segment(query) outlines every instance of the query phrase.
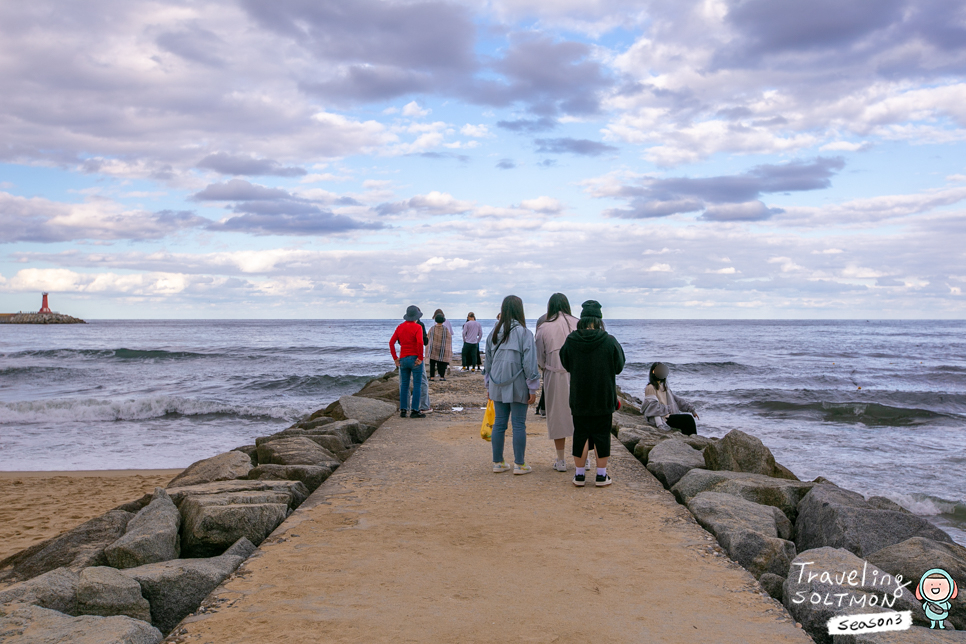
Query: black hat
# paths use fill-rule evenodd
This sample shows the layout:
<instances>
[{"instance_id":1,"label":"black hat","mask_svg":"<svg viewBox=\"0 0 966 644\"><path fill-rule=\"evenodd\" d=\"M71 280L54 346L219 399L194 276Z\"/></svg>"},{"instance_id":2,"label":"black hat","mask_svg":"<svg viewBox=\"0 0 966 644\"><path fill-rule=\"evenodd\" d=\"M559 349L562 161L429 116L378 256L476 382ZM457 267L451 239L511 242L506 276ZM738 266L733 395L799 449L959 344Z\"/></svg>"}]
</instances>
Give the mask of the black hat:
<instances>
[{"instance_id":1,"label":"black hat","mask_svg":"<svg viewBox=\"0 0 966 644\"><path fill-rule=\"evenodd\" d=\"M422 315L421 311L418 307L414 305L410 305L407 309L406 313L403 319L406 321L414 322L420 319Z\"/></svg>"},{"instance_id":2,"label":"black hat","mask_svg":"<svg viewBox=\"0 0 966 644\"><path fill-rule=\"evenodd\" d=\"M587 300L582 305L581 317L593 317L602 319L601 304L595 300Z\"/></svg>"}]
</instances>

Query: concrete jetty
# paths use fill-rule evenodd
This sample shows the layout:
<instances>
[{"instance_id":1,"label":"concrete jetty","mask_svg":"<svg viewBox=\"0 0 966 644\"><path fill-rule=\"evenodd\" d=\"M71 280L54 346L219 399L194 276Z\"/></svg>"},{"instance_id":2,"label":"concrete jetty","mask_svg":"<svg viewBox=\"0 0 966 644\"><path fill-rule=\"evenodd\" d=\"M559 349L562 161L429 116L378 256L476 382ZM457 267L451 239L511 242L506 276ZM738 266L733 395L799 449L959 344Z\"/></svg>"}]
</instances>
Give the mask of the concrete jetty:
<instances>
[{"instance_id":1,"label":"concrete jetty","mask_svg":"<svg viewBox=\"0 0 966 644\"><path fill-rule=\"evenodd\" d=\"M208 597L201 609L168 637L170 642L268 643L349 642L515 642L810 643L779 603L764 594L751 575L722 554L715 541L634 457L615 439L609 471L616 482L609 488L574 488L569 473L552 471L553 452L543 420L529 414L527 459L535 471L525 476L491 473L490 445L478 437L482 411L461 414L433 413L426 420L391 418L288 519L233 576ZM506 457L513 459L508 439Z\"/></svg>"}]
</instances>

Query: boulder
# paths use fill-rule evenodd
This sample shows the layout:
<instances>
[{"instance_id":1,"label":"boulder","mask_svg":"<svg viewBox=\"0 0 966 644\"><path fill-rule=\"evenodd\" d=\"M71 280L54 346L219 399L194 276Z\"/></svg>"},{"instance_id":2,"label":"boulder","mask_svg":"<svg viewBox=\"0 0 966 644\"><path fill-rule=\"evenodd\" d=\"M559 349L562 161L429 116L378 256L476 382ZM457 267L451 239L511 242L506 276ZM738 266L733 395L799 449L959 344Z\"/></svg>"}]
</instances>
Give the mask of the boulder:
<instances>
[{"instance_id":1,"label":"boulder","mask_svg":"<svg viewBox=\"0 0 966 644\"><path fill-rule=\"evenodd\" d=\"M333 418L325 416L321 416L316 418L299 422L292 429L296 428L306 430L310 430L318 428L337 421Z\"/></svg>"},{"instance_id":2,"label":"boulder","mask_svg":"<svg viewBox=\"0 0 966 644\"><path fill-rule=\"evenodd\" d=\"M861 494L831 485L820 484L814 486L799 503L796 524L796 545L800 551L823 547L844 548L861 557L865 557L881 549L917 536L925 537L939 542L952 543L951 537L921 517L910 513L877 509L870 505Z\"/></svg>"},{"instance_id":3,"label":"boulder","mask_svg":"<svg viewBox=\"0 0 966 644\"><path fill-rule=\"evenodd\" d=\"M680 503L687 505L694 496L705 491L711 491L734 495L759 504L777 507L793 522L797 514L798 503L812 487L813 483L774 478L759 474L727 471L712 471L695 468L686 473L671 490Z\"/></svg>"},{"instance_id":4,"label":"boulder","mask_svg":"<svg viewBox=\"0 0 966 644\"><path fill-rule=\"evenodd\" d=\"M658 478L666 488L670 488L675 484L689 471L695 468L704 467L705 461L700 451L693 448L680 440L672 439L662 441L649 451L647 459L647 469Z\"/></svg>"},{"instance_id":5,"label":"boulder","mask_svg":"<svg viewBox=\"0 0 966 644\"><path fill-rule=\"evenodd\" d=\"M279 439L258 445L258 460L260 464L301 465L332 466L337 467L340 463L336 456L313 441L305 437L293 437Z\"/></svg>"},{"instance_id":6,"label":"boulder","mask_svg":"<svg viewBox=\"0 0 966 644\"><path fill-rule=\"evenodd\" d=\"M260 480L256 481L246 480L239 480L235 481L225 481L178 488L169 488L167 491L174 503L180 508L185 499L197 496L215 494L222 494L238 492L260 492L269 491L282 493L288 496L288 505L290 509L295 509L307 498L309 493L304 484L298 481Z\"/></svg>"},{"instance_id":7,"label":"boulder","mask_svg":"<svg viewBox=\"0 0 966 644\"><path fill-rule=\"evenodd\" d=\"M31 604L69 614L76 614L76 599L79 576L77 572L64 568L58 568L33 578L10 586L0 591L0 604L19 602Z\"/></svg>"},{"instance_id":8,"label":"boulder","mask_svg":"<svg viewBox=\"0 0 966 644\"><path fill-rule=\"evenodd\" d=\"M245 538L241 538L225 551L222 556L230 556L241 557L243 560L249 558L257 549L257 547Z\"/></svg>"},{"instance_id":9,"label":"boulder","mask_svg":"<svg viewBox=\"0 0 966 644\"><path fill-rule=\"evenodd\" d=\"M244 479L252 467L251 459L248 454L234 450L195 462L168 483L167 487L180 487L225 480Z\"/></svg>"},{"instance_id":10,"label":"boulder","mask_svg":"<svg viewBox=\"0 0 966 644\"><path fill-rule=\"evenodd\" d=\"M764 591L779 602L782 601L782 593L785 577L780 576L775 574L766 572L762 574L758 580Z\"/></svg>"},{"instance_id":11,"label":"boulder","mask_svg":"<svg viewBox=\"0 0 966 644\"><path fill-rule=\"evenodd\" d=\"M30 547L5 559L0 562L0 581L10 582L28 579L61 567L69 567L76 570L89 566L102 565L104 561L104 549L123 535L129 521L133 518L134 514L121 510L112 510L102 515L90 520L63 534Z\"/></svg>"},{"instance_id":12,"label":"boulder","mask_svg":"<svg viewBox=\"0 0 966 644\"><path fill-rule=\"evenodd\" d=\"M243 453L249 456L251 463L253 467L257 465L257 445L245 445L234 448L232 451L235 451Z\"/></svg>"},{"instance_id":13,"label":"boulder","mask_svg":"<svg viewBox=\"0 0 966 644\"><path fill-rule=\"evenodd\" d=\"M306 487L310 493L315 491L332 473L332 469L326 466L280 465L268 464L258 466L249 472L249 477L254 480L288 480L301 481Z\"/></svg>"},{"instance_id":14,"label":"boulder","mask_svg":"<svg viewBox=\"0 0 966 644\"><path fill-rule=\"evenodd\" d=\"M710 492L701 492L689 502L688 507L700 525L716 536L719 542L732 558L758 578L767 572L785 578L789 566L796 555L794 543L787 540L791 535L791 524L785 515L775 507L760 505L732 495Z\"/></svg>"},{"instance_id":15,"label":"boulder","mask_svg":"<svg viewBox=\"0 0 966 644\"><path fill-rule=\"evenodd\" d=\"M836 644L963 644L966 640L966 634L959 631L932 629L917 626L913 626L907 630L856 635L835 635L832 641Z\"/></svg>"},{"instance_id":16,"label":"boulder","mask_svg":"<svg viewBox=\"0 0 966 644\"><path fill-rule=\"evenodd\" d=\"M393 403L364 396L343 396L333 403L326 407L324 415L331 417L338 421L351 419L355 419L361 424L376 428L393 415L397 413L398 405Z\"/></svg>"},{"instance_id":17,"label":"boulder","mask_svg":"<svg viewBox=\"0 0 966 644\"><path fill-rule=\"evenodd\" d=\"M869 505L875 509L896 511L909 513L909 510L908 510L892 500L882 496L871 496L866 500Z\"/></svg>"},{"instance_id":18,"label":"boulder","mask_svg":"<svg viewBox=\"0 0 966 644\"><path fill-rule=\"evenodd\" d=\"M367 424L355 419L347 419L336 422L322 429L334 432L341 429L348 433L354 444L360 444L366 441L372 434L378 426Z\"/></svg>"},{"instance_id":19,"label":"boulder","mask_svg":"<svg viewBox=\"0 0 966 644\"><path fill-rule=\"evenodd\" d=\"M76 596L77 602L75 612L69 614L105 616L124 615L147 623L151 622L150 606L147 600L143 597L138 583L112 567L91 567L80 571Z\"/></svg>"},{"instance_id":20,"label":"boulder","mask_svg":"<svg viewBox=\"0 0 966 644\"><path fill-rule=\"evenodd\" d=\"M400 384L399 382L398 371L393 371L387 372L381 376L369 380L355 396L380 400L394 405L394 410L398 409L399 397L399 390ZM325 414L325 410L321 410L312 415L312 419Z\"/></svg>"},{"instance_id":21,"label":"boulder","mask_svg":"<svg viewBox=\"0 0 966 644\"><path fill-rule=\"evenodd\" d=\"M194 611L208 595L244 561L244 557L225 554L221 556L205 559L179 559L127 569L120 573L135 580L141 586L143 596L150 602L153 624L165 634L169 633L182 619Z\"/></svg>"},{"instance_id":22,"label":"boulder","mask_svg":"<svg viewBox=\"0 0 966 644\"><path fill-rule=\"evenodd\" d=\"M866 614L892 610L898 611L909 610L922 615L922 611L908 586L899 590L894 578L844 549L824 547L799 553L793 561L783 588L783 603L796 621L801 623L805 631L819 644L831 644L833 640L827 629L827 621L833 616L847 614Z\"/></svg>"},{"instance_id":23,"label":"boulder","mask_svg":"<svg viewBox=\"0 0 966 644\"><path fill-rule=\"evenodd\" d=\"M289 429L269 436L255 438L257 446L278 440L296 437L301 437L309 439L336 455L354 444L351 435L344 429L333 428L329 429L313 430Z\"/></svg>"},{"instance_id":24,"label":"boulder","mask_svg":"<svg viewBox=\"0 0 966 644\"><path fill-rule=\"evenodd\" d=\"M776 465L774 457L770 451L758 438L738 430L732 430L719 440L711 442L704 451L704 456L707 469L755 473L773 477L776 470Z\"/></svg>"},{"instance_id":25,"label":"boulder","mask_svg":"<svg viewBox=\"0 0 966 644\"><path fill-rule=\"evenodd\" d=\"M776 478L782 478L790 480L799 481L800 479L789 469L781 464L776 462L775 466L775 470L772 476Z\"/></svg>"},{"instance_id":26,"label":"boulder","mask_svg":"<svg viewBox=\"0 0 966 644\"><path fill-rule=\"evenodd\" d=\"M672 432L662 430L645 425L621 426L617 432L617 438L628 450L633 452L638 444L644 440L652 449L657 443L672 437Z\"/></svg>"},{"instance_id":27,"label":"boulder","mask_svg":"<svg viewBox=\"0 0 966 644\"><path fill-rule=\"evenodd\" d=\"M29 605L13 605L0 608L0 638L8 644L159 644L163 638L161 632L149 624L126 616L102 617L88 616L72 617L57 611Z\"/></svg>"},{"instance_id":28,"label":"boulder","mask_svg":"<svg viewBox=\"0 0 966 644\"><path fill-rule=\"evenodd\" d=\"M182 548L186 557L204 557L222 554L232 544L243 537L257 546L289 515L288 496L280 492L265 491L261 492L237 492L221 494L193 496L186 499L180 507L183 519L182 536Z\"/></svg>"},{"instance_id":29,"label":"boulder","mask_svg":"<svg viewBox=\"0 0 966 644\"><path fill-rule=\"evenodd\" d=\"M137 500L125 503L113 508L115 510L119 510L135 514L148 505L154 497L153 493L146 493Z\"/></svg>"},{"instance_id":30,"label":"boulder","mask_svg":"<svg viewBox=\"0 0 966 644\"><path fill-rule=\"evenodd\" d=\"M790 540L792 536L792 525L784 513L774 506L758 504L737 496L715 492L702 492L691 499L687 506L699 524L716 536L721 532L740 530L754 530L767 536Z\"/></svg>"},{"instance_id":31,"label":"boulder","mask_svg":"<svg viewBox=\"0 0 966 644\"><path fill-rule=\"evenodd\" d=\"M164 489L156 487L153 500L145 507L128 523L125 534L115 542L106 547L104 553L107 564L115 568L128 568L177 558L180 554L180 544L179 533L181 518L179 511Z\"/></svg>"},{"instance_id":32,"label":"boulder","mask_svg":"<svg viewBox=\"0 0 966 644\"><path fill-rule=\"evenodd\" d=\"M946 570L953 578L966 585L966 547L954 543L940 542L922 537L914 537L881 549L867 556L867 560L879 568L893 575L902 575L905 580L912 580L912 588L917 586L923 574L929 569L938 568ZM957 597L951 601L950 615L948 620L957 630L966 631L966 588L961 586ZM930 625L923 622L924 627Z\"/></svg>"}]
</instances>

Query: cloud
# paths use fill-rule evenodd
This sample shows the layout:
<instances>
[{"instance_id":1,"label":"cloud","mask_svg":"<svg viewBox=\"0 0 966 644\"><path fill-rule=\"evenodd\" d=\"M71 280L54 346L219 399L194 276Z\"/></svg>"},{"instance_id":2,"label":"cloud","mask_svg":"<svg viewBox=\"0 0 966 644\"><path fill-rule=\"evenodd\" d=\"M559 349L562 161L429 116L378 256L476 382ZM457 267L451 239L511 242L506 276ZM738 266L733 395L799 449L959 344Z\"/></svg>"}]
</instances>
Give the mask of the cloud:
<instances>
[{"instance_id":1,"label":"cloud","mask_svg":"<svg viewBox=\"0 0 966 644\"><path fill-rule=\"evenodd\" d=\"M407 200L391 203L383 203L373 209L380 215L394 215L412 211L432 215L462 214L470 211L473 207L470 202L458 200L449 194L436 191L432 191L424 195L417 195Z\"/></svg>"},{"instance_id":2,"label":"cloud","mask_svg":"<svg viewBox=\"0 0 966 644\"><path fill-rule=\"evenodd\" d=\"M766 193L809 191L831 187L831 178L844 167L844 159L818 157L810 161L797 160L783 164L765 164L754 167L742 174L701 178L677 177L658 179L645 176L633 184L607 185L598 181L590 190L598 196L610 196L628 199L630 207L605 210L605 216L631 219L661 217L680 213L695 212L706 208L703 219L715 221L746 221L766 219L785 211L777 208L769 208L757 198Z\"/></svg>"},{"instance_id":3,"label":"cloud","mask_svg":"<svg viewBox=\"0 0 966 644\"><path fill-rule=\"evenodd\" d=\"M460 128L460 133L466 136L476 138L483 138L491 136L487 126L484 124L475 125L467 124Z\"/></svg>"},{"instance_id":4,"label":"cloud","mask_svg":"<svg viewBox=\"0 0 966 644\"><path fill-rule=\"evenodd\" d=\"M499 160L495 167L499 169L507 170L516 168L516 163L512 159L504 158Z\"/></svg>"},{"instance_id":5,"label":"cloud","mask_svg":"<svg viewBox=\"0 0 966 644\"><path fill-rule=\"evenodd\" d=\"M585 156L599 156L606 153L618 151L616 147L590 140L569 138L555 138L553 139L534 139L537 146L537 152L556 154L568 153Z\"/></svg>"},{"instance_id":6,"label":"cloud","mask_svg":"<svg viewBox=\"0 0 966 644\"><path fill-rule=\"evenodd\" d=\"M91 197L85 203L73 204L51 201L40 197L26 198L0 192L0 243L25 242L39 242L48 243L78 240L149 240L162 238L181 231L203 226L209 220L196 216L193 212L165 210L154 212L139 210L126 210L116 202L99 197Z\"/></svg>"},{"instance_id":7,"label":"cloud","mask_svg":"<svg viewBox=\"0 0 966 644\"><path fill-rule=\"evenodd\" d=\"M522 207L533 211L548 214L555 214L561 212L565 207L558 199L547 196L541 196L536 198L521 201Z\"/></svg>"},{"instance_id":8,"label":"cloud","mask_svg":"<svg viewBox=\"0 0 966 644\"><path fill-rule=\"evenodd\" d=\"M210 169L225 175L248 176L275 176L290 177L307 175L307 171L300 167L286 167L271 159L259 159L254 157L242 155L234 155L227 153L219 152L207 156L197 163L197 168Z\"/></svg>"},{"instance_id":9,"label":"cloud","mask_svg":"<svg viewBox=\"0 0 966 644\"><path fill-rule=\"evenodd\" d=\"M501 128L516 132L534 133L546 131L553 129L557 126L556 120L548 117L541 117L533 119L498 120L496 125Z\"/></svg>"},{"instance_id":10,"label":"cloud","mask_svg":"<svg viewBox=\"0 0 966 644\"><path fill-rule=\"evenodd\" d=\"M402 108L402 115L413 118L426 116L433 111L430 109L422 109L416 101L411 101Z\"/></svg>"},{"instance_id":11,"label":"cloud","mask_svg":"<svg viewBox=\"0 0 966 644\"><path fill-rule=\"evenodd\" d=\"M285 199L292 197L287 191L277 188L270 188L239 179L233 179L226 182L210 184L204 189L190 197L196 201L243 201Z\"/></svg>"}]
</instances>

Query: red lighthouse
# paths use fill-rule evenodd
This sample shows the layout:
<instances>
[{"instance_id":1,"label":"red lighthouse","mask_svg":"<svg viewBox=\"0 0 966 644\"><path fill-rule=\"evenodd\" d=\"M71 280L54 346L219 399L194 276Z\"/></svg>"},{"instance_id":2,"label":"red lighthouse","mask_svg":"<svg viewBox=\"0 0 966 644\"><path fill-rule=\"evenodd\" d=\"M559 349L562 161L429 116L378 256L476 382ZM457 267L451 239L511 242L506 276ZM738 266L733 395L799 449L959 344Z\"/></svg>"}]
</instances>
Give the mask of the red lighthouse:
<instances>
[{"instance_id":1,"label":"red lighthouse","mask_svg":"<svg viewBox=\"0 0 966 644\"><path fill-rule=\"evenodd\" d=\"M53 313L49 307L48 302L48 293L44 292L42 295L43 297L41 310L37 313L42 314L48 313L47 314Z\"/></svg>"}]
</instances>

